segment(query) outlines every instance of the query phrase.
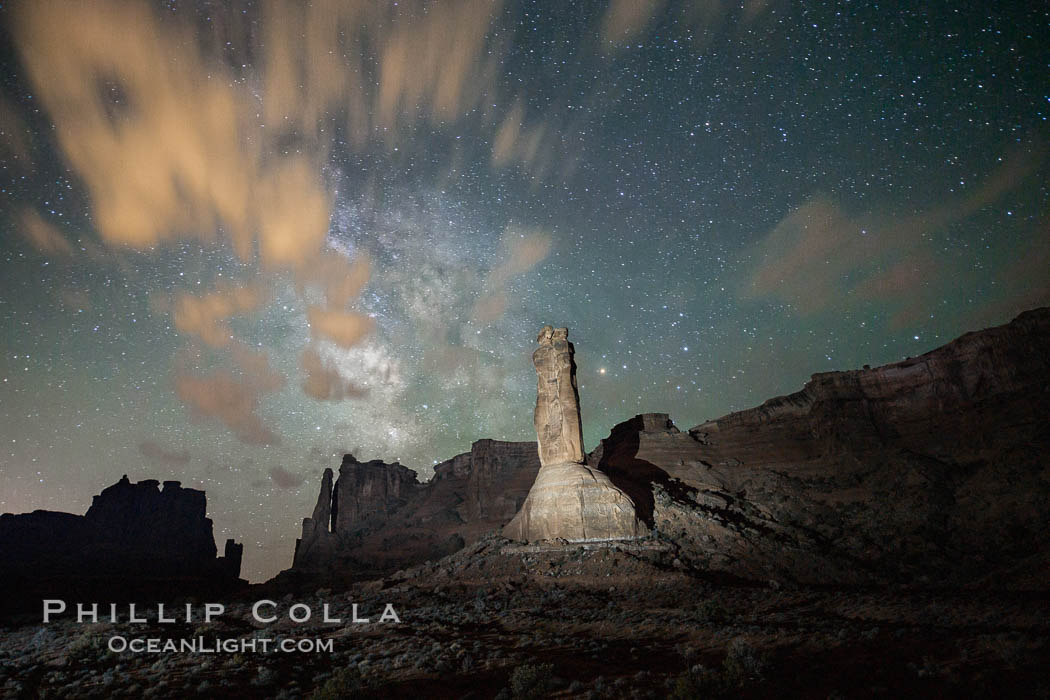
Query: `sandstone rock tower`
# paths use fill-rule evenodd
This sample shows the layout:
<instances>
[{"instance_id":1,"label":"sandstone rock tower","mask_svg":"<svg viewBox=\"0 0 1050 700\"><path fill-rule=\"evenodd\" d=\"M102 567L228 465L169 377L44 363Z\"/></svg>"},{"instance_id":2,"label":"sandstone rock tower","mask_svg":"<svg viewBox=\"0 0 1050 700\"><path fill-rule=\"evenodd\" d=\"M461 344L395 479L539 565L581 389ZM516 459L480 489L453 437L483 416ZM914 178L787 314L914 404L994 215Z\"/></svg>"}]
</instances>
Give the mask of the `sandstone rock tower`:
<instances>
[{"instance_id":1,"label":"sandstone rock tower","mask_svg":"<svg viewBox=\"0 0 1050 700\"><path fill-rule=\"evenodd\" d=\"M522 507L503 531L505 537L523 541L534 541L560 538L570 541L589 541L634 538L647 535L647 527L637 518L633 501L600 471L584 465L582 430L573 346L567 339L568 329L544 326L537 339L539 346L532 356L538 377L537 400L534 416L541 467Z\"/></svg>"}]
</instances>

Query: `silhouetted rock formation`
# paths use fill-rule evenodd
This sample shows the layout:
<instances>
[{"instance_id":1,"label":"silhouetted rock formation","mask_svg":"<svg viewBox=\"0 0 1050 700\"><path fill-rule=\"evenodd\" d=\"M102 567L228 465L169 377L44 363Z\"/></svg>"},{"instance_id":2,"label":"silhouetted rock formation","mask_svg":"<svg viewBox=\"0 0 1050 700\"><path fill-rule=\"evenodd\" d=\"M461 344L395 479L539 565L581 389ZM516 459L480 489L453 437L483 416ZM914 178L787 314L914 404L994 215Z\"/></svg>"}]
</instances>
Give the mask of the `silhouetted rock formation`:
<instances>
[{"instance_id":1,"label":"silhouetted rock formation","mask_svg":"<svg viewBox=\"0 0 1050 700\"><path fill-rule=\"evenodd\" d=\"M228 539L223 556L217 558L211 520L207 518L205 492L182 487L178 481L165 481L162 490L155 479L131 483L126 476L94 497L91 507L84 516L40 510L20 515L0 514L0 565L5 573L0 584L11 598L30 596L37 600L45 594L61 596L83 592L114 599L154 592L176 591L181 593L228 590L238 584L243 546Z\"/></svg>"},{"instance_id":2,"label":"silhouetted rock formation","mask_svg":"<svg viewBox=\"0 0 1050 700\"><path fill-rule=\"evenodd\" d=\"M454 552L507 522L523 503L540 465L535 443L478 440L470 451L436 465L433 479L420 484L414 471L399 465L374 461L363 463L346 454L334 486L330 468L325 471L313 517L304 519L302 536L297 542L291 571L312 576L372 577Z\"/></svg>"},{"instance_id":3,"label":"silhouetted rock formation","mask_svg":"<svg viewBox=\"0 0 1050 700\"><path fill-rule=\"evenodd\" d=\"M1024 313L1008 325L968 334L923 356L873 369L816 374L800 392L679 432L664 414L644 414L617 426L588 459L635 499L640 515L680 548L680 557L700 569L720 571L748 578L783 578L822 583L895 579L963 582L994 573L1003 582L1045 581L1050 561L1050 366L1050 308Z\"/></svg>"},{"instance_id":4,"label":"silhouetted rock formation","mask_svg":"<svg viewBox=\"0 0 1050 700\"><path fill-rule=\"evenodd\" d=\"M573 345L567 341L568 329L545 326L537 338L539 346L532 355L537 374L537 400L534 415L534 424L538 438L541 468L521 509L503 530L504 537L521 541L562 539L572 542L634 538L647 534L647 527L636 517L635 506L630 497L614 485L599 468L584 465L583 442Z\"/></svg>"}]
</instances>

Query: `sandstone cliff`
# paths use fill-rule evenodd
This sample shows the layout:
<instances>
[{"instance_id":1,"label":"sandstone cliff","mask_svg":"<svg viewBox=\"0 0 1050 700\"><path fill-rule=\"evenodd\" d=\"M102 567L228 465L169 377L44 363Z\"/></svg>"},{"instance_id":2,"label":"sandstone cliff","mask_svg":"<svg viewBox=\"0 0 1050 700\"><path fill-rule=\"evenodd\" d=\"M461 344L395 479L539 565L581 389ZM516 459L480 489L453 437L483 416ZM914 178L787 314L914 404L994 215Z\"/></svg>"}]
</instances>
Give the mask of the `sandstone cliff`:
<instances>
[{"instance_id":1,"label":"sandstone cliff","mask_svg":"<svg viewBox=\"0 0 1050 700\"><path fill-rule=\"evenodd\" d=\"M420 484L415 473L399 464L388 464L378 461L362 463L347 454L333 486L331 469L325 470L313 516L304 520L302 536L297 542L292 571L303 575L368 578L454 552L484 534L505 524L522 505L540 466L536 443L478 440L470 451L436 465L433 479Z\"/></svg>"},{"instance_id":2,"label":"sandstone cliff","mask_svg":"<svg viewBox=\"0 0 1050 700\"><path fill-rule=\"evenodd\" d=\"M618 425L589 458L635 499L642 515L679 548L681 559L702 570L719 571L747 578L783 578L817 582L904 580L970 581L991 574L1017 584L1047 567L1050 540L1050 308L1026 312L1007 325L965 335L922 356L872 369L817 374L797 393L679 432L664 414L649 414Z\"/></svg>"}]
</instances>

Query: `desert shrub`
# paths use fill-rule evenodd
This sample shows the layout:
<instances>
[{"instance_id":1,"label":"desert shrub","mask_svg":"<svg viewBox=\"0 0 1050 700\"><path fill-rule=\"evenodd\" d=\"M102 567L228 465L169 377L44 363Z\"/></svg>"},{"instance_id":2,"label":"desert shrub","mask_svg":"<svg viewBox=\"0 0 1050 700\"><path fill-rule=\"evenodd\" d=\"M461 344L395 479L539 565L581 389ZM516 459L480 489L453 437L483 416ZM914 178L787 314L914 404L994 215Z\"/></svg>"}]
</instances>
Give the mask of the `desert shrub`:
<instances>
[{"instance_id":1,"label":"desert shrub","mask_svg":"<svg viewBox=\"0 0 1050 700\"><path fill-rule=\"evenodd\" d=\"M368 688L368 684L356 665L342 668L334 672L330 678L321 686L314 690L310 700L337 700L347 698L363 697Z\"/></svg>"},{"instance_id":2,"label":"desert shrub","mask_svg":"<svg viewBox=\"0 0 1050 700\"><path fill-rule=\"evenodd\" d=\"M706 698L721 697L727 694L727 689L723 675L719 669L708 668L697 664L675 678L674 683L668 696L670 700L700 700Z\"/></svg>"},{"instance_id":3,"label":"desert shrub","mask_svg":"<svg viewBox=\"0 0 1050 700\"><path fill-rule=\"evenodd\" d=\"M99 638L90 632L85 632L69 643L66 650L67 656L67 664L74 666L82 666L94 662L107 651L103 646Z\"/></svg>"},{"instance_id":4,"label":"desert shrub","mask_svg":"<svg viewBox=\"0 0 1050 700\"><path fill-rule=\"evenodd\" d=\"M726 610L717 600L706 600L697 605L696 610L696 614L699 621L712 623L724 621L728 615Z\"/></svg>"},{"instance_id":5,"label":"desert shrub","mask_svg":"<svg viewBox=\"0 0 1050 700\"><path fill-rule=\"evenodd\" d=\"M732 697L737 695L739 689L751 684L762 682L765 678L769 668L769 663L766 655L757 651L741 638L730 643L726 657L720 667L711 668L700 665L692 667L675 678L669 697L675 700L691 700L703 698Z\"/></svg>"},{"instance_id":6,"label":"desert shrub","mask_svg":"<svg viewBox=\"0 0 1050 700\"><path fill-rule=\"evenodd\" d=\"M538 700L545 697L552 688L553 670L553 664L547 663L543 664L524 664L516 668L510 676L510 686L511 696L516 700Z\"/></svg>"},{"instance_id":7,"label":"desert shrub","mask_svg":"<svg viewBox=\"0 0 1050 700\"><path fill-rule=\"evenodd\" d=\"M723 663L723 672L727 684L738 687L752 682L764 680L769 664L766 656L758 652L745 641L741 639L735 639L729 646L726 658Z\"/></svg>"}]
</instances>

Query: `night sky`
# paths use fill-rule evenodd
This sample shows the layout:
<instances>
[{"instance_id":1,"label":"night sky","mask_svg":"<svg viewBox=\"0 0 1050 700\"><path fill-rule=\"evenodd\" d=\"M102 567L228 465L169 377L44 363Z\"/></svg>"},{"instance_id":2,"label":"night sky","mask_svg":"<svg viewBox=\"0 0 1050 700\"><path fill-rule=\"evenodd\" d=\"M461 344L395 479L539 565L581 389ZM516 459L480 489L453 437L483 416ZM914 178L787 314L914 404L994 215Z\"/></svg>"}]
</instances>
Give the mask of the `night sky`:
<instances>
[{"instance_id":1,"label":"night sky","mask_svg":"<svg viewBox=\"0 0 1050 700\"><path fill-rule=\"evenodd\" d=\"M891 3L683 2L343 2L55 3L37 0L1 5L0 180L0 511L86 511L92 495L118 479L173 478L206 491L219 542L231 535L246 542L244 576L258 581L289 565L302 518L310 514L323 467L336 467L342 453L404 463L428 479L434 466L483 438L531 440L536 376L529 357L541 325L567 326L576 348L586 448L591 450L614 424L644 411L668 412L681 429L798 389L814 373L897 361L1050 301L1050 195L1046 149L1050 108L1050 11L1044 3Z\"/></svg>"}]
</instances>

